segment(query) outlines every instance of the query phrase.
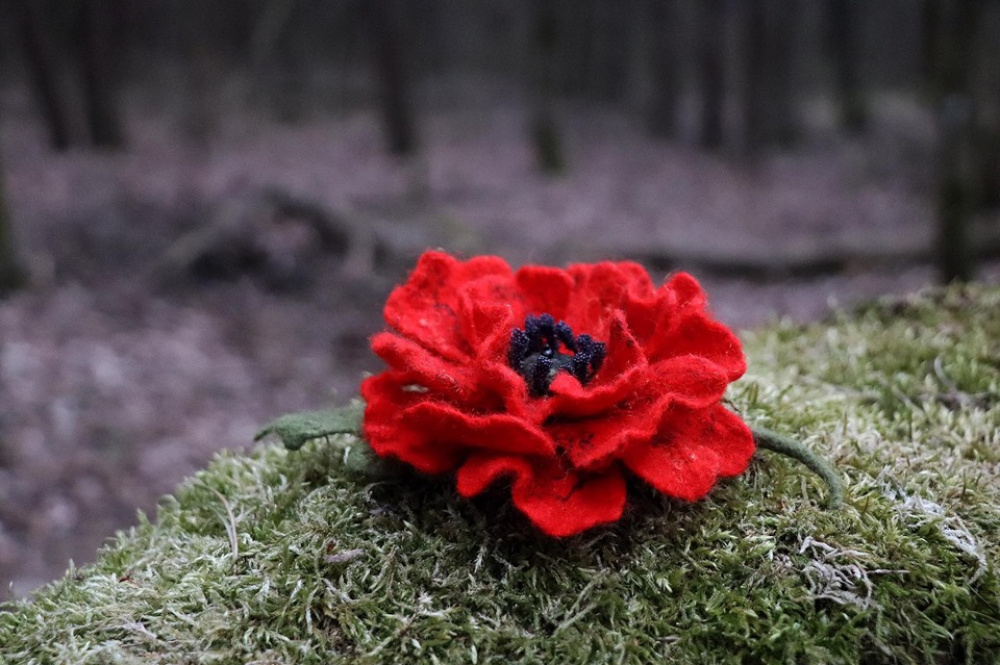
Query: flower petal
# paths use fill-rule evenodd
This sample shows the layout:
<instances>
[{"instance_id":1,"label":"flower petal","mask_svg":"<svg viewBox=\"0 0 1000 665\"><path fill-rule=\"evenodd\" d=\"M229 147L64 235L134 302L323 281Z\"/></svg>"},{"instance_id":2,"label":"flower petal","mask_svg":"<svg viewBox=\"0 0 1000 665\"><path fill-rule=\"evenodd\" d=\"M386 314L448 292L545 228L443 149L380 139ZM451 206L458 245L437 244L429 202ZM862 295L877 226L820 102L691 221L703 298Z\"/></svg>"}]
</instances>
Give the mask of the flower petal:
<instances>
[{"instance_id":1,"label":"flower petal","mask_svg":"<svg viewBox=\"0 0 1000 665\"><path fill-rule=\"evenodd\" d=\"M675 295L675 307L703 310L707 303L707 297L699 282L691 274L684 272L677 272L665 283L665 288L669 290Z\"/></svg>"},{"instance_id":2,"label":"flower petal","mask_svg":"<svg viewBox=\"0 0 1000 665\"><path fill-rule=\"evenodd\" d=\"M462 496L471 497L481 492L501 477L513 475L512 496L513 504L541 530L551 536L562 537L574 535L600 524L616 521L622 514L626 497L626 486L621 474L616 468L598 476L582 477L573 472L560 469L556 461L537 458L522 458L478 453L466 460L457 473L457 489Z\"/></svg>"},{"instance_id":3,"label":"flower petal","mask_svg":"<svg viewBox=\"0 0 1000 665\"><path fill-rule=\"evenodd\" d=\"M361 393L366 402L363 426L363 435L375 453L382 457L394 457L425 473L435 474L450 471L456 468L464 454L455 446L441 444L430 440L417 428L410 427L401 417L404 407L418 400L426 398L422 393L407 390L409 379L404 372L388 371L364 380L361 385Z\"/></svg>"},{"instance_id":4,"label":"flower petal","mask_svg":"<svg viewBox=\"0 0 1000 665\"><path fill-rule=\"evenodd\" d=\"M706 297L696 279L686 273L676 273L663 288L673 306L665 306L660 310L653 335L643 345L650 362L687 354L701 356L714 362L722 368L730 381L736 380L746 372L746 362L739 339L729 328L712 318L706 310Z\"/></svg>"},{"instance_id":5,"label":"flower petal","mask_svg":"<svg viewBox=\"0 0 1000 665\"><path fill-rule=\"evenodd\" d=\"M447 445L478 449L484 448L504 453L546 455L551 456L555 454L555 444L545 432L522 419L508 414L494 414L478 415L466 412L450 404L424 399L403 411L402 418L411 428L423 430L429 438Z\"/></svg>"},{"instance_id":6,"label":"flower petal","mask_svg":"<svg viewBox=\"0 0 1000 665\"><path fill-rule=\"evenodd\" d=\"M460 313L463 332L478 361L505 362L512 329L523 325L523 318L519 320L520 307L515 309L510 302L505 300L500 302L486 300L469 293L462 293Z\"/></svg>"},{"instance_id":7,"label":"flower petal","mask_svg":"<svg viewBox=\"0 0 1000 665\"><path fill-rule=\"evenodd\" d=\"M389 326L402 335L418 342L426 348L432 349L440 355L453 360L460 360L469 354L468 346L458 333L458 320L452 302L454 296L451 290L452 274L458 263L452 256L439 252L426 252L421 257L406 283L397 287L390 293L383 311L384 317Z\"/></svg>"},{"instance_id":8,"label":"flower petal","mask_svg":"<svg viewBox=\"0 0 1000 665\"><path fill-rule=\"evenodd\" d=\"M674 418L666 420L657 435L650 442L635 445L624 451L623 460L627 467L659 491L677 498L692 501L704 497L720 476L736 475L744 471L754 450L752 436L748 427L724 407L718 405L709 409L676 411Z\"/></svg>"},{"instance_id":9,"label":"flower petal","mask_svg":"<svg viewBox=\"0 0 1000 665\"><path fill-rule=\"evenodd\" d=\"M531 482L519 479L512 488L512 497L514 505L545 533L555 537L565 537L575 535L598 525L616 521L621 517L626 499L626 485L619 469L611 469L607 473L578 482L568 494L557 492L563 488L548 479L535 479Z\"/></svg>"},{"instance_id":10,"label":"flower petal","mask_svg":"<svg viewBox=\"0 0 1000 665\"><path fill-rule=\"evenodd\" d=\"M597 264L576 264L568 267L567 272L574 278L575 288L567 310L567 322L576 330L599 337L603 335L612 313L620 311L627 300L653 297L654 293L649 275L641 265L630 262L602 262Z\"/></svg>"},{"instance_id":11,"label":"flower petal","mask_svg":"<svg viewBox=\"0 0 1000 665\"><path fill-rule=\"evenodd\" d=\"M641 388L648 366L639 344L628 332L624 319L619 312L612 320L604 364L587 386L581 385L578 380L567 373L560 372L550 386L550 414L571 417L592 416L603 412L622 401Z\"/></svg>"},{"instance_id":12,"label":"flower petal","mask_svg":"<svg viewBox=\"0 0 1000 665\"><path fill-rule=\"evenodd\" d=\"M414 376L414 382L449 400L464 402L470 400L475 388L474 381L468 366L445 359L430 352L422 345L393 333L383 332L372 337L371 344L372 351L381 358L393 369L406 372Z\"/></svg>"},{"instance_id":13,"label":"flower petal","mask_svg":"<svg viewBox=\"0 0 1000 665\"><path fill-rule=\"evenodd\" d=\"M417 343L392 333L379 333L371 339L372 350L394 370L406 373L408 383L424 387L433 393L435 399L481 411L507 412L535 423L541 423L551 410L546 400L529 400L528 389L524 379L504 363L483 361L478 368L468 363L458 363L438 357Z\"/></svg>"},{"instance_id":14,"label":"flower petal","mask_svg":"<svg viewBox=\"0 0 1000 665\"><path fill-rule=\"evenodd\" d=\"M722 399L729 382L726 373L715 363L703 357L694 355L683 355L669 358L652 365L647 372L650 378L648 385L643 388L658 396L672 395L671 403L691 408L706 408L718 403Z\"/></svg>"},{"instance_id":15,"label":"flower petal","mask_svg":"<svg viewBox=\"0 0 1000 665\"><path fill-rule=\"evenodd\" d=\"M632 446L647 442L655 436L664 404L655 408L630 410L622 409L605 416L577 420L557 421L549 423L547 430L559 449L564 451L573 468L580 470L597 471L605 469L621 456L622 452Z\"/></svg>"},{"instance_id":16,"label":"flower petal","mask_svg":"<svg viewBox=\"0 0 1000 665\"><path fill-rule=\"evenodd\" d=\"M711 408L711 437L706 431L705 435L712 443L713 448L720 458L719 475L725 477L735 476L744 472L747 468L756 448L751 429L739 416L720 404Z\"/></svg>"},{"instance_id":17,"label":"flower petal","mask_svg":"<svg viewBox=\"0 0 1000 665\"><path fill-rule=\"evenodd\" d=\"M596 374L592 383L595 387L614 383L618 381L620 376L634 368L645 368L647 362L642 348L630 333L623 314L619 311L613 314L610 320L610 325L606 339L606 354L602 367Z\"/></svg>"},{"instance_id":18,"label":"flower petal","mask_svg":"<svg viewBox=\"0 0 1000 665\"><path fill-rule=\"evenodd\" d=\"M739 340L733 332L724 325L711 319L702 312L691 312L680 319L664 338L665 342L660 349L649 350L651 360L691 354L703 357L713 362L725 371L729 381L734 381L746 372L746 360Z\"/></svg>"},{"instance_id":19,"label":"flower petal","mask_svg":"<svg viewBox=\"0 0 1000 665\"><path fill-rule=\"evenodd\" d=\"M531 464L527 458L504 455L499 455L487 452L478 452L469 456L456 472L456 489L462 497L470 498L481 493L501 478L507 476L531 476Z\"/></svg>"},{"instance_id":20,"label":"flower petal","mask_svg":"<svg viewBox=\"0 0 1000 665\"><path fill-rule=\"evenodd\" d=\"M392 291L384 307L384 316L388 324L397 332L416 341L441 356L454 360L460 360L468 356L471 351L468 341L463 335L459 315L461 293L474 289L478 291L480 299L503 303L513 292L513 272L505 261L498 257L478 257L463 263L443 252L429 251L422 255L407 282Z\"/></svg>"},{"instance_id":21,"label":"flower petal","mask_svg":"<svg viewBox=\"0 0 1000 665\"><path fill-rule=\"evenodd\" d=\"M694 501L704 497L713 486L718 476L719 459L717 454L711 449L692 445L686 442L676 442L669 445L659 445L655 442L649 444L636 446L629 450L624 459L627 466L640 477L664 494L689 501Z\"/></svg>"},{"instance_id":22,"label":"flower petal","mask_svg":"<svg viewBox=\"0 0 1000 665\"><path fill-rule=\"evenodd\" d=\"M537 425L543 422L550 412L549 400L530 399L527 385L523 377L505 363L506 362L482 362L477 378L483 390L487 390L496 395L501 399L507 413L525 419L530 423Z\"/></svg>"},{"instance_id":23,"label":"flower petal","mask_svg":"<svg viewBox=\"0 0 1000 665\"><path fill-rule=\"evenodd\" d=\"M518 270L515 275L515 281L523 297L526 314L538 314L549 313L558 320L564 318L574 285L574 280L566 271L553 267L529 265Z\"/></svg>"},{"instance_id":24,"label":"flower petal","mask_svg":"<svg viewBox=\"0 0 1000 665\"><path fill-rule=\"evenodd\" d=\"M455 273L455 280L459 283L475 280L487 276L500 277L508 281L513 275L513 271L505 260L497 256L485 255L474 257L464 262L456 262Z\"/></svg>"},{"instance_id":25,"label":"flower petal","mask_svg":"<svg viewBox=\"0 0 1000 665\"><path fill-rule=\"evenodd\" d=\"M578 404L557 403L567 396L555 395L549 400L553 405L553 411L546 427L558 447L565 451L575 469L600 470L619 457L623 451L633 445L651 440L661 428L661 424L676 407L703 409L717 405L721 399L728 383L722 370L712 362L695 356L682 356L660 362L629 382L629 394L621 401L606 404L603 410L595 410L586 417L570 417L574 413L583 413L586 408L601 406L597 395L589 395ZM558 385L569 385L576 380L569 376L553 381L553 390Z\"/></svg>"}]
</instances>

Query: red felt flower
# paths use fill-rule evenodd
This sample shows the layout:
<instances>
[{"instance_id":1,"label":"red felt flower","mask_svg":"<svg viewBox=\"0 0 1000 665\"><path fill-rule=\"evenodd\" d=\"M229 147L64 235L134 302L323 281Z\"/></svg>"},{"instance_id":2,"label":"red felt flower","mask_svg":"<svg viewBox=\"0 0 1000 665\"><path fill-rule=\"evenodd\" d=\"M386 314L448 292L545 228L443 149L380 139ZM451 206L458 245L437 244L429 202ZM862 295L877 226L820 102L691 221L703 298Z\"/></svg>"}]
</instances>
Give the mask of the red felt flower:
<instances>
[{"instance_id":1,"label":"red felt flower","mask_svg":"<svg viewBox=\"0 0 1000 665\"><path fill-rule=\"evenodd\" d=\"M628 262L571 265L567 270L530 265L514 271L499 257L480 257L462 262L442 252L426 252L407 281L391 293L383 312L391 330L374 336L371 347L391 368L364 381L360 390L367 403L363 431L373 450L430 474L456 472L458 493L466 497L477 495L504 477L510 481L513 504L545 533L565 537L620 518L626 499L625 471L631 472L667 495L691 501L703 497L719 478L743 473L755 448L750 428L720 403L727 384L745 373L745 360L737 336L707 313L704 291L692 276L679 272L657 289L642 266Z\"/></svg>"}]
</instances>

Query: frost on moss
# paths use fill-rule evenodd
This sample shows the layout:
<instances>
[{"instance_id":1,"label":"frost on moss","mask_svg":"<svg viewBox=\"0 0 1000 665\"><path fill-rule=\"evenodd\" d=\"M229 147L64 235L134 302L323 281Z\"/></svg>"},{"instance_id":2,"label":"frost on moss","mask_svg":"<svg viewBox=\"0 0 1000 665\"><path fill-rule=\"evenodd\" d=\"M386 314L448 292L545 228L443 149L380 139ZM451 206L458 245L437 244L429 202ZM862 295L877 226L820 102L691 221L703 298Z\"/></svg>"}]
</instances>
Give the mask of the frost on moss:
<instances>
[{"instance_id":1,"label":"frost on moss","mask_svg":"<svg viewBox=\"0 0 1000 665\"><path fill-rule=\"evenodd\" d=\"M412 478L375 479L344 463L357 441L347 435L309 443L296 453L271 445L247 455L225 453L162 502L155 524L145 521L105 549L96 562L0 613L0 656L10 663L654 663L983 663L1000 661L1000 467L1000 289L973 286L876 303L860 312L808 327L780 324L745 335L751 370L731 391L732 405L754 423L800 438L840 466L848 484L845 507L824 512L820 482L792 462L761 452L746 475L719 486L707 500L692 505L663 499L637 486L621 523L560 542L539 535L498 494L473 503L457 499L449 485Z\"/></svg>"}]
</instances>

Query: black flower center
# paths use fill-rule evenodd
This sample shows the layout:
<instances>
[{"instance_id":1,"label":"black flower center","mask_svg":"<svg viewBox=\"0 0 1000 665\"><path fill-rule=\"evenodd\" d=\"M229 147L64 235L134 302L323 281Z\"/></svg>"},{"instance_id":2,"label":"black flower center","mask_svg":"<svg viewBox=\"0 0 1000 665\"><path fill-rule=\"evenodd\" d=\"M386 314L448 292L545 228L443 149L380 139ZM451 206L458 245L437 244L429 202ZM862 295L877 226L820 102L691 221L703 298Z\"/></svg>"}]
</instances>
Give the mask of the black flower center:
<instances>
[{"instance_id":1,"label":"black flower center","mask_svg":"<svg viewBox=\"0 0 1000 665\"><path fill-rule=\"evenodd\" d=\"M569 325L562 321L557 322L549 313L537 316L527 315L523 329L516 328L512 331L508 354L508 362L525 380L533 396L540 396L548 394L550 386L559 371L566 371L585 385L601 367L606 353L605 345L586 334L575 336Z\"/></svg>"}]
</instances>

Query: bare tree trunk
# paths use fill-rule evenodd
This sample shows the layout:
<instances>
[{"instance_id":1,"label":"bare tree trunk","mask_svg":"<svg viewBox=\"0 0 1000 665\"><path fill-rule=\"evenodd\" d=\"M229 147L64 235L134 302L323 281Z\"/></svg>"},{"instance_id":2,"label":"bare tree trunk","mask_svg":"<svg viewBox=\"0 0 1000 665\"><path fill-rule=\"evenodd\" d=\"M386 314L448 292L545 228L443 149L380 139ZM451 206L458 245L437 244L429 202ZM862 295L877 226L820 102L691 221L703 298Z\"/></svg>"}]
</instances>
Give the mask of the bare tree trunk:
<instances>
[{"instance_id":1,"label":"bare tree trunk","mask_svg":"<svg viewBox=\"0 0 1000 665\"><path fill-rule=\"evenodd\" d=\"M724 136L723 115L725 75L724 67L726 6L724 0L701 0L699 52L699 83L701 90L701 126L700 143L704 148L713 149L722 146Z\"/></svg>"},{"instance_id":2,"label":"bare tree trunk","mask_svg":"<svg viewBox=\"0 0 1000 665\"><path fill-rule=\"evenodd\" d=\"M382 0L365 4L370 35L375 49L376 65L380 80L383 118L389 149L392 154L401 155L414 154L417 149L417 138L415 132L408 74L405 64L402 28L393 3Z\"/></svg>"},{"instance_id":3,"label":"bare tree trunk","mask_svg":"<svg viewBox=\"0 0 1000 665\"><path fill-rule=\"evenodd\" d=\"M34 91L37 96L48 132L50 145L56 150L61 151L68 149L71 143L71 137L66 102L58 83L55 48L49 26L41 14L44 10L36 0L12 0L11 7L18 25L29 71Z\"/></svg>"},{"instance_id":4,"label":"bare tree trunk","mask_svg":"<svg viewBox=\"0 0 1000 665\"><path fill-rule=\"evenodd\" d=\"M774 0L775 4L771 31L772 53L767 66L772 78L770 87L771 109L769 115L772 126L772 137L775 142L786 146L795 142L799 134L796 112L797 101L794 84L794 65L797 59L795 49L795 35L799 24L800 0Z\"/></svg>"},{"instance_id":5,"label":"bare tree trunk","mask_svg":"<svg viewBox=\"0 0 1000 665\"><path fill-rule=\"evenodd\" d=\"M744 125L743 137L746 156L752 161L758 159L763 148L767 141L767 130L766 126L768 105L767 92L767 30L768 26L766 0L748 0L745 6L746 13L743 18L745 63L742 94Z\"/></svg>"},{"instance_id":6,"label":"bare tree trunk","mask_svg":"<svg viewBox=\"0 0 1000 665\"><path fill-rule=\"evenodd\" d=\"M558 32L554 0L537 0L534 6L534 36L536 52L532 65L535 69L536 100L531 129L531 136L539 167L544 172L552 174L562 171L565 167L561 136L556 123L553 98L556 49L558 41Z\"/></svg>"},{"instance_id":7,"label":"bare tree trunk","mask_svg":"<svg viewBox=\"0 0 1000 665\"><path fill-rule=\"evenodd\" d=\"M941 28L942 10L942 0L922 0L919 8L921 25L920 54L920 65L921 73L924 83L931 87L937 84L940 76L938 63L942 46L942 32Z\"/></svg>"},{"instance_id":8,"label":"bare tree trunk","mask_svg":"<svg viewBox=\"0 0 1000 665\"><path fill-rule=\"evenodd\" d=\"M594 51L593 90L595 99L607 102L619 102L625 97L628 89L631 39L631 24L633 5L632 0L590 0L595 4L597 13L596 30L594 34Z\"/></svg>"},{"instance_id":9,"label":"bare tree trunk","mask_svg":"<svg viewBox=\"0 0 1000 665\"><path fill-rule=\"evenodd\" d=\"M744 144L747 155L755 160L766 145L791 143L799 136L795 110L797 101L794 86L795 37L798 17L799 0L747 0L744 18L745 69L743 82Z\"/></svg>"},{"instance_id":10,"label":"bare tree trunk","mask_svg":"<svg viewBox=\"0 0 1000 665\"><path fill-rule=\"evenodd\" d=\"M1000 210L1000 53L994 46L1000 42L1000 3L993 3L984 13L981 23L980 46L985 46L981 53L982 59L979 64L979 79L976 92L978 100L977 109L978 143L980 154L979 204L983 210Z\"/></svg>"},{"instance_id":11,"label":"bare tree trunk","mask_svg":"<svg viewBox=\"0 0 1000 665\"><path fill-rule=\"evenodd\" d=\"M26 281L26 274L20 262L15 246L12 229L12 221L5 195L5 181L3 172L2 163L0 163L0 297L4 296L24 285Z\"/></svg>"},{"instance_id":12,"label":"bare tree trunk","mask_svg":"<svg viewBox=\"0 0 1000 665\"><path fill-rule=\"evenodd\" d=\"M595 36L600 27L597 15L597 4L590 0L583 2L576 0L560 0L551 10L554 16L552 22L558 22L555 16L565 19L565 29L561 33L558 42L558 54L551 55L554 59L558 57L559 61L552 64L554 70L552 84L558 86L560 92L572 96L585 96L593 91L593 75L598 56Z\"/></svg>"},{"instance_id":13,"label":"bare tree trunk","mask_svg":"<svg viewBox=\"0 0 1000 665\"><path fill-rule=\"evenodd\" d=\"M944 7L943 33L940 44L938 82L935 88L940 91L937 113L939 133L938 236L938 267L942 282L967 281L974 277L975 268L969 233L970 222L978 206L975 134L975 100L971 87L976 50L975 36L981 7L978 0L956 0L950 7Z\"/></svg>"},{"instance_id":14,"label":"bare tree trunk","mask_svg":"<svg viewBox=\"0 0 1000 665\"><path fill-rule=\"evenodd\" d=\"M120 58L119 39L114 33L116 10L112 0L82 0L78 16L77 37L80 50L87 124L93 145L104 148L118 148L124 145L124 136L119 112L116 81L117 75L116 60Z\"/></svg>"},{"instance_id":15,"label":"bare tree trunk","mask_svg":"<svg viewBox=\"0 0 1000 665\"><path fill-rule=\"evenodd\" d=\"M648 125L653 135L665 138L674 138L678 130L678 120L677 116L680 96L680 60L678 16L677 0L646 0L647 23L650 34L649 43L653 89L647 116Z\"/></svg>"},{"instance_id":16,"label":"bare tree trunk","mask_svg":"<svg viewBox=\"0 0 1000 665\"><path fill-rule=\"evenodd\" d=\"M829 48L834 67L838 107L841 125L851 131L859 131L865 127L867 120L867 109L859 70L860 26L860 16L858 0L829 0L828 9L829 31Z\"/></svg>"},{"instance_id":17,"label":"bare tree trunk","mask_svg":"<svg viewBox=\"0 0 1000 665\"><path fill-rule=\"evenodd\" d=\"M997 125L985 131L982 137L982 143L980 193L981 198L980 204L983 209L995 209L1000 208L1000 121Z\"/></svg>"},{"instance_id":18,"label":"bare tree trunk","mask_svg":"<svg viewBox=\"0 0 1000 665\"><path fill-rule=\"evenodd\" d=\"M182 55L180 59L183 67L185 95L182 113L182 124L184 132L194 145L204 148L207 144L213 125L211 97L210 55L209 48L211 15L208 3L200 3L192 5L176 4L171 16L178 41L178 49Z\"/></svg>"}]
</instances>

